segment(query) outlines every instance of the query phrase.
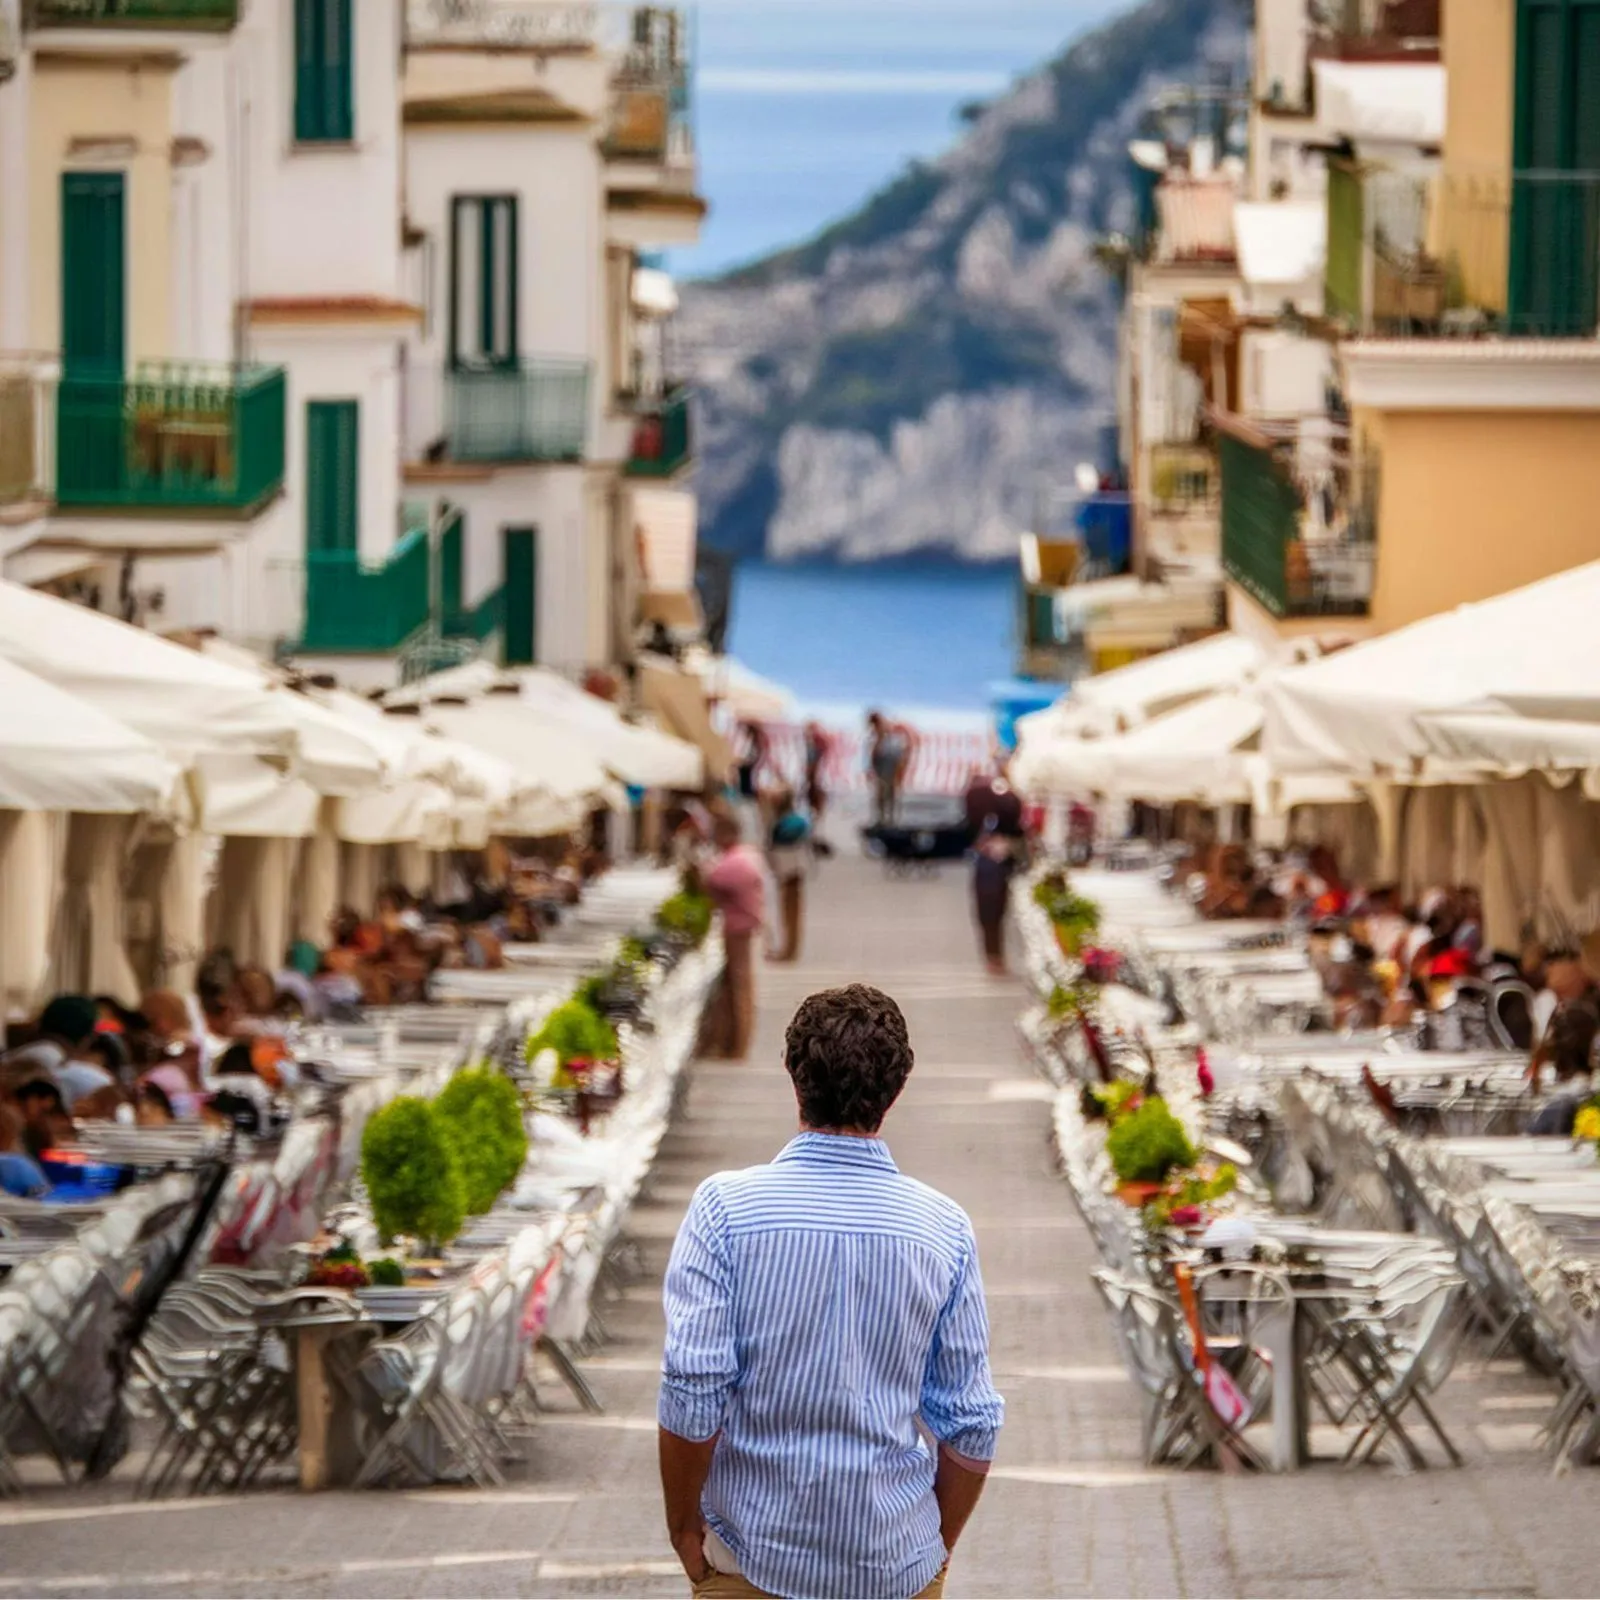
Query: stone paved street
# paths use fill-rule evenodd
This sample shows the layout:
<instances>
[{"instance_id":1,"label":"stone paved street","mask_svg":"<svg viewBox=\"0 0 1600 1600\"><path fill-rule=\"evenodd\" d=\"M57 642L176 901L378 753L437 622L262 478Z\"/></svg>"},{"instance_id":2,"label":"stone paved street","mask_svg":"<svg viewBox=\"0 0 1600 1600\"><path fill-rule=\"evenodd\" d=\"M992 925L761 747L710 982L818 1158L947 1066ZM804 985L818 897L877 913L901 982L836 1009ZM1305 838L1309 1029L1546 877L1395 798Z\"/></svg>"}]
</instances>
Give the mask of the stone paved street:
<instances>
[{"instance_id":1,"label":"stone paved street","mask_svg":"<svg viewBox=\"0 0 1600 1600\"><path fill-rule=\"evenodd\" d=\"M545 1420L528 1469L508 1489L300 1497L282 1492L229 1501L133 1503L120 1483L87 1494L46 1490L0 1505L0 1594L679 1595L686 1589L662 1537L655 1480L654 1393L661 1334L659 1277L677 1220L697 1181L712 1170L766 1159L792 1131L793 1106L778 1058L783 1026L795 1002L810 989L856 978L879 982L904 1004L919 1062L888 1136L902 1167L954 1195L975 1216L994 1327L994 1366L1010 1411L991 1487L952 1569L951 1595L1600 1594L1593 1521L1600 1483L1591 1473L1553 1480L1532 1442L1549 1394L1511 1365L1462 1362L1443 1407L1469 1466L1408 1477L1324 1467L1281 1479L1147 1471L1138 1459L1138 1406L1086 1277L1092 1248L1050 1163L1047 1093L1021 1062L1012 1028L1021 993L984 976L967 919L964 874L895 882L863 862L840 860L813 887L808 949L800 967L762 970L759 1042L748 1066L698 1068L686 1117L667 1143L650 1198L634 1219L648 1274L605 1314L612 1339L589 1369L607 1409L597 1418L562 1409ZM568 1405L552 1381L550 1403Z\"/></svg>"}]
</instances>

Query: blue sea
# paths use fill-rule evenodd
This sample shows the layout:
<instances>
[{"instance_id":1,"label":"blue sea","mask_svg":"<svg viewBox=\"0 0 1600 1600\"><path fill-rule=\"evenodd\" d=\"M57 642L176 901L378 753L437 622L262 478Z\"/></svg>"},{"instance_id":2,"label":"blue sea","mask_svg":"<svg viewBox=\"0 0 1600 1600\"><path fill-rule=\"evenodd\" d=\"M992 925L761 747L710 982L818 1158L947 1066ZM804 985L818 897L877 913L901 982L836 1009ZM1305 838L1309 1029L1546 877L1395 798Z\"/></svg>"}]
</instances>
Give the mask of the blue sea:
<instances>
[{"instance_id":1,"label":"blue sea","mask_svg":"<svg viewBox=\"0 0 1600 1600\"><path fill-rule=\"evenodd\" d=\"M805 238L852 209L912 159L935 156L958 136L957 110L965 103L992 97L1088 27L1125 7L1128 0L855 0L698 0L693 6L696 71L692 101L703 186L712 210L697 248L672 254L671 267L681 276L705 275Z\"/></svg>"},{"instance_id":2,"label":"blue sea","mask_svg":"<svg viewBox=\"0 0 1600 1600\"><path fill-rule=\"evenodd\" d=\"M694 6L694 114L703 188L712 209L698 246L668 258L678 276L707 275L802 240L849 212L914 158L932 158L958 137L960 107L992 96L1131 0L807 0L699 0ZM736 577L730 649L754 669L790 687L804 703L982 711L988 684L1012 671L1016 609L1015 568L964 569L947 564L862 569L745 564Z\"/></svg>"},{"instance_id":3,"label":"blue sea","mask_svg":"<svg viewBox=\"0 0 1600 1600\"><path fill-rule=\"evenodd\" d=\"M963 567L951 563L854 567L741 563L735 577L728 651L753 670L784 685L809 707L882 705L897 712L917 709L980 712L988 706L988 685L1012 672L1018 600L1015 567Z\"/></svg>"}]
</instances>

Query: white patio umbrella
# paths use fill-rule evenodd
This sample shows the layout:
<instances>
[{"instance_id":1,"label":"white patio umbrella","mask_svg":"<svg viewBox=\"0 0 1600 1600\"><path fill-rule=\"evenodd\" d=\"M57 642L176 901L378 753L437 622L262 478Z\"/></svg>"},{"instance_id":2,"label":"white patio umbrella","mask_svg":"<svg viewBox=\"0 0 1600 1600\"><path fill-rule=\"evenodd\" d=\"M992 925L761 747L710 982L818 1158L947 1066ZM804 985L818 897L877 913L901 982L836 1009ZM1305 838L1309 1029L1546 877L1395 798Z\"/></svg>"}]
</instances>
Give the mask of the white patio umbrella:
<instances>
[{"instance_id":1,"label":"white patio umbrella","mask_svg":"<svg viewBox=\"0 0 1600 1600\"><path fill-rule=\"evenodd\" d=\"M91 610L0 580L0 657L87 701L149 739L183 766L205 751L292 758L299 745L299 725L283 694L266 689L257 676Z\"/></svg>"},{"instance_id":2,"label":"white patio umbrella","mask_svg":"<svg viewBox=\"0 0 1600 1600\"><path fill-rule=\"evenodd\" d=\"M0 657L0 810L122 813L163 810L172 799L181 770L152 741L92 703Z\"/></svg>"},{"instance_id":3,"label":"white patio umbrella","mask_svg":"<svg viewBox=\"0 0 1600 1600\"><path fill-rule=\"evenodd\" d=\"M1600 610L1600 563L1591 563L1499 596L1435 616L1276 676L1266 687L1263 750L1278 771L1337 767L1356 772L1389 772L1399 777L1448 776L1453 768L1483 771L1501 750L1507 775L1529 768L1523 759L1547 739L1544 755L1571 754L1570 731L1440 723L1441 714L1519 715L1536 720L1600 722L1600 636L1592 622Z\"/></svg>"}]
</instances>

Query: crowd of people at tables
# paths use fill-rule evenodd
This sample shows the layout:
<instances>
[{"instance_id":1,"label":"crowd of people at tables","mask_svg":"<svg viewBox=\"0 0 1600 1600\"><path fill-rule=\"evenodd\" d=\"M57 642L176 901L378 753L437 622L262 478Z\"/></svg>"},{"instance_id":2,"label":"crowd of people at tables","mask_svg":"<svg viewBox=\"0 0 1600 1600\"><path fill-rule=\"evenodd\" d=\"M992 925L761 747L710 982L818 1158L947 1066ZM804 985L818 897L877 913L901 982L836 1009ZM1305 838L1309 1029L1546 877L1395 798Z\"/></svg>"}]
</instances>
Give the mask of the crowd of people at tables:
<instances>
[{"instance_id":1,"label":"crowd of people at tables","mask_svg":"<svg viewBox=\"0 0 1600 1600\"><path fill-rule=\"evenodd\" d=\"M1206 917L1283 919L1306 927L1329 1007L1329 1020L1336 1029L1422 1029L1445 1047L1461 1044L1443 1024L1463 996L1497 997L1497 1018L1514 1045L1529 1052L1529 1081L1556 1092L1529 1128L1533 1133L1570 1133L1576 1111L1589 1097L1600 1021L1600 986L1576 944L1554 945L1528 936L1515 951L1492 947L1485 938L1482 898L1472 885L1439 885L1410 900L1396 884L1358 885L1347 882L1332 851L1324 846L1278 853L1258 852L1245 845L1208 843L1193 848L1177 869Z\"/></svg>"},{"instance_id":2,"label":"crowd of people at tables","mask_svg":"<svg viewBox=\"0 0 1600 1600\"><path fill-rule=\"evenodd\" d=\"M294 1034L299 1025L353 1020L368 1006L422 1001L435 971L453 968L492 970L505 965L505 943L538 941L607 862L598 849L572 847L559 854L487 863L477 877L458 873L444 896L422 898L395 884L380 889L369 916L343 906L332 917L324 945L297 940L276 970L236 963L226 949L214 950L201 962L193 995L157 987L130 1008L112 997L60 993L30 1023L10 1030L0 1054L0 1192L29 1199L52 1195L53 1153L72 1146L77 1125L95 1120L151 1126L204 1121L258 1135L270 1129L279 1097L296 1086L305 1068L294 1059Z\"/></svg>"}]
</instances>

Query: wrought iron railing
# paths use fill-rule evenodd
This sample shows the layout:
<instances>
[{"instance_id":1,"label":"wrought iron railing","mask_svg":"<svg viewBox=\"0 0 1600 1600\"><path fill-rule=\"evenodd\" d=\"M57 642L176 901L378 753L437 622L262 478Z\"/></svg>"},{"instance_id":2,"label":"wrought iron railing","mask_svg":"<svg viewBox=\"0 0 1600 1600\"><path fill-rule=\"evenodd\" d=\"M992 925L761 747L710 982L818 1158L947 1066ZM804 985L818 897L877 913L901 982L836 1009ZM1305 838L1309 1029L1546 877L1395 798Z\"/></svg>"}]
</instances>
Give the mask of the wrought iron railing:
<instances>
[{"instance_id":1,"label":"wrought iron railing","mask_svg":"<svg viewBox=\"0 0 1600 1600\"><path fill-rule=\"evenodd\" d=\"M678 386L654 401L642 401L636 407L636 419L628 466L630 475L646 477L669 477L682 469L692 459L693 447L689 392Z\"/></svg>"},{"instance_id":2,"label":"wrought iron railing","mask_svg":"<svg viewBox=\"0 0 1600 1600\"><path fill-rule=\"evenodd\" d=\"M36 358L0 356L0 506L31 500L46 500L53 494L54 466L53 442L55 381L53 364Z\"/></svg>"},{"instance_id":3,"label":"wrought iron railing","mask_svg":"<svg viewBox=\"0 0 1600 1600\"><path fill-rule=\"evenodd\" d=\"M601 44L606 9L592 0L408 0L405 15L407 42L412 48L455 47L574 49Z\"/></svg>"},{"instance_id":4,"label":"wrought iron railing","mask_svg":"<svg viewBox=\"0 0 1600 1600\"><path fill-rule=\"evenodd\" d=\"M1387 337L1497 334L1541 338L1590 338L1600 329L1600 171L1492 171L1453 169L1432 176L1334 162L1329 174L1326 300L1329 314L1357 332Z\"/></svg>"},{"instance_id":5,"label":"wrought iron railing","mask_svg":"<svg viewBox=\"0 0 1600 1600\"><path fill-rule=\"evenodd\" d=\"M1369 610L1375 569L1377 480L1376 461L1366 461L1358 473L1343 465L1313 492L1328 499L1343 499L1332 518L1306 516L1306 492L1296 480L1288 453L1280 443L1251 441L1224 430L1218 444L1222 489L1222 563L1227 576L1275 617L1364 616ZM1307 537L1309 521L1318 523L1317 537Z\"/></svg>"},{"instance_id":6,"label":"wrought iron railing","mask_svg":"<svg viewBox=\"0 0 1600 1600\"><path fill-rule=\"evenodd\" d=\"M589 365L581 360L536 358L505 365L411 370L406 377L407 455L412 459L474 463L496 463L581 460L587 439Z\"/></svg>"},{"instance_id":7,"label":"wrought iron railing","mask_svg":"<svg viewBox=\"0 0 1600 1600\"><path fill-rule=\"evenodd\" d=\"M113 25L154 28L225 30L233 27L239 19L239 0L25 0L26 25L33 28Z\"/></svg>"},{"instance_id":8,"label":"wrought iron railing","mask_svg":"<svg viewBox=\"0 0 1600 1600\"><path fill-rule=\"evenodd\" d=\"M282 490L285 457L286 391L284 369L146 363L129 376L64 373L58 386L56 498L60 506L117 509L206 508L248 512Z\"/></svg>"}]
</instances>

